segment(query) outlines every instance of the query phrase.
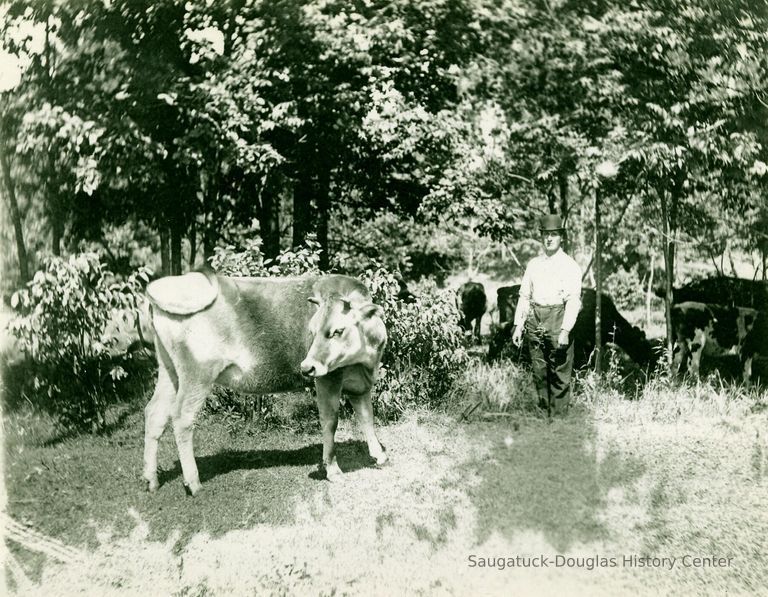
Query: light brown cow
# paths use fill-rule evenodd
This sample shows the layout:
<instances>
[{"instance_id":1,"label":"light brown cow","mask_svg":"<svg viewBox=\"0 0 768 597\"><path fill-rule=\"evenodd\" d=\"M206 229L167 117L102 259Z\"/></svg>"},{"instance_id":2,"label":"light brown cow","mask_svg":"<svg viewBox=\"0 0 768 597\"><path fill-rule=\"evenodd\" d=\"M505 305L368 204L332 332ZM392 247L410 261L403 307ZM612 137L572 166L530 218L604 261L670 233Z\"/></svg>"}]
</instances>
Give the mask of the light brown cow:
<instances>
[{"instance_id":1,"label":"light brown cow","mask_svg":"<svg viewBox=\"0 0 768 597\"><path fill-rule=\"evenodd\" d=\"M329 480L341 473L335 458L334 440L342 390L349 397L367 441L370 454L380 466L388 459L374 432L371 393L387 338L386 329L366 288L356 279L339 275L281 278L229 278L196 272L157 280L147 286L159 370L157 385L145 412L144 476L151 492L158 488L157 465L158 440L171 419L186 488L193 496L201 487L193 451L193 426L195 417L215 383L248 393L270 393L302 388L308 377L314 378L323 437L323 461Z\"/></svg>"}]
</instances>

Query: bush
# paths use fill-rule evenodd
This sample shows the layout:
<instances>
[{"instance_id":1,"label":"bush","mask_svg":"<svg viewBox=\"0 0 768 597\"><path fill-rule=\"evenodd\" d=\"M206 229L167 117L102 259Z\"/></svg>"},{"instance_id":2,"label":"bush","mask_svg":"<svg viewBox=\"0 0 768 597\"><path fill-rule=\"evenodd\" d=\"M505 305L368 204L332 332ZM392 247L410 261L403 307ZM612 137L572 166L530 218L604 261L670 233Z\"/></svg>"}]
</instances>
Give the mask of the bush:
<instances>
[{"instance_id":1,"label":"bush","mask_svg":"<svg viewBox=\"0 0 768 597\"><path fill-rule=\"evenodd\" d=\"M116 340L105 337L106 326L116 309L137 311L143 285L148 279L147 271L143 268L121 283L101 264L94 253L75 254L68 259L56 257L48 259L23 290L16 292L11 299L11 305L18 313L8 327L29 359L31 378L22 390L33 403L41 401L57 415L57 421L65 430L104 429L106 406L115 393L115 383L128 374L123 367L115 364L109 350Z\"/></svg>"},{"instance_id":2,"label":"bush","mask_svg":"<svg viewBox=\"0 0 768 597\"><path fill-rule=\"evenodd\" d=\"M427 285L413 303L405 303L396 299L399 288L395 275L382 268L363 273L361 278L371 292L375 303L383 308L383 317L389 338L378 380L374 391L377 411L381 418L390 419L396 418L411 404L433 408L443 402L458 377L468 364L469 357L463 345L463 337L456 323L458 317L454 292L446 289L442 290Z\"/></svg>"},{"instance_id":3,"label":"bush","mask_svg":"<svg viewBox=\"0 0 768 597\"><path fill-rule=\"evenodd\" d=\"M629 271L622 269L618 269L606 277L605 282L605 292L610 295L618 309L623 310L631 310L644 305L645 299L645 290L638 274L637 267L635 264Z\"/></svg>"}]
</instances>

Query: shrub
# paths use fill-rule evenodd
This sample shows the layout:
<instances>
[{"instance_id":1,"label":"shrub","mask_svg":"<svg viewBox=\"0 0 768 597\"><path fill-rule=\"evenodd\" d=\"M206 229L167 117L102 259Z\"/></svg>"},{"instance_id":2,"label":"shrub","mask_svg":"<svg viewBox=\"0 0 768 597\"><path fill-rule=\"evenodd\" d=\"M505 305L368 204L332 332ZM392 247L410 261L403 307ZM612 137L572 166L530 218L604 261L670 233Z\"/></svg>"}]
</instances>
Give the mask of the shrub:
<instances>
[{"instance_id":1,"label":"shrub","mask_svg":"<svg viewBox=\"0 0 768 597\"><path fill-rule=\"evenodd\" d=\"M389 338L375 392L377 412L382 418L393 419L400 415L409 404L425 406L432 408L443 402L459 375L467 365L469 357L464 348L462 334L456 323L458 317L454 292L447 289L440 290L434 286L426 286L413 303L405 303L397 299L398 284L394 275L382 267L365 272L361 278L371 292L375 303L383 308L383 316Z\"/></svg>"},{"instance_id":2,"label":"shrub","mask_svg":"<svg viewBox=\"0 0 768 597\"><path fill-rule=\"evenodd\" d=\"M618 269L606 277L605 282L605 292L611 296L615 305L621 310L630 310L642 306L645 300L645 290L639 277L636 264L628 271L624 269Z\"/></svg>"},{"instance_id":3,"label":"shrub","mask_svg":"<svg viewBox=\"0 0 768 597\"><path fill-rule=\"evenodd\" d=\"M48 259L25 288L13 294L11 305L18 313L8 327L30 360L31 378L23 392L35 402L42 400L57 416L57 421L65 430L104 429L106 407L115 390L115 382L128 374L123 367L114 364L108 348L116 341L105 336L106 327L115 310L137 310L142 286L148 279L147 271L143 268L121 283L105 269L94 253L75 254L68 259L56 257Z\"/></svg>"}]
</instances>

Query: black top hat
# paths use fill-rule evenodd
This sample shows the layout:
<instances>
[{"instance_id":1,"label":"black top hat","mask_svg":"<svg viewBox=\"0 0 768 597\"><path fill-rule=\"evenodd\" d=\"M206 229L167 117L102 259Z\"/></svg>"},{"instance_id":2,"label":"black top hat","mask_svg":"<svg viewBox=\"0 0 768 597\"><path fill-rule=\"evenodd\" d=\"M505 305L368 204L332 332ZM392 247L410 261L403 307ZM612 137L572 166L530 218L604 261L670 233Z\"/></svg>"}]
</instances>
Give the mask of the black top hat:
<instances>
[{"instance_id":1,"label":"black top hat","mask_svg":"<svg viewBox=\"0 0 768 597\"><path fill-rule=\"evenodd\" d=\"M553 231L563 231L564 229L562 221L559 215L553 214L548 214L543 216L540 220L540 231L544 232Z\"/></svg>"}]
</instances>

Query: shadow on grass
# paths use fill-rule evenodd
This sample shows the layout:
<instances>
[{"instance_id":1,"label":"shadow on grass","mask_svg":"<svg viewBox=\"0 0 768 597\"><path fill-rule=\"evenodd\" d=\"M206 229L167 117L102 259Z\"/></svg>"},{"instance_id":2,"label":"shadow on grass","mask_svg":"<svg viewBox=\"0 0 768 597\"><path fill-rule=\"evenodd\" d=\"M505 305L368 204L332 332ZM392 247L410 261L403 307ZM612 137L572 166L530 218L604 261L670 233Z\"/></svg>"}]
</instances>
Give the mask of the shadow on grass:
<instances>
[{"instance_id":1,"label":"shadow on grass","mask_svg":"<svg viewBox=\"0 0 768 597\"><path fill-rule=\"evenodd\" d=\"M322 465L322 444L315 444L295 449L240 450L225 451L213 455L198 457L196 459L201 483L209 482L219 476L236 471L245 471L288 466L301 466ZM375 466L375 461L369 456L366 443L359 440L336 442L337 460L343 472L350 472ZM161 486L182 476L180 464L177 460L174 468L166 471L160 471L158 476ZM324 472L314 471L307 476L315 480L325 480Z\"/></svg>"},{"instance_id":2,"label":"shadow on grass","mask_svg":"<svg viewBox=\"0 0 768 597\"><path fill-rule=\"evenodd\" d=\"M136 402L123 404L110 406L110 411L120 407L121 409L115 416L111 416L108 412L108 418L110 419L102 429L91 434L86 431L74 429L60 432L41 443L42 447L55 447L71 439L91 435L99 437L111 437L117 432L124 428L128 419L135 413L142 409L143 405Z\"/></svg>"},{"instance_id":3,"label":"shadow on grass","mask_svg":"<svg viewBox=\"0 0 768 597\"><path fill-rule=\"evenodd\" d=\"M508 426L496 425L486 431L494 444L489 458L469 464L469 472L477 475L481 480L479 484L469 489L468 493L478 513L478 542L483 543L494 531L510 540L523 531L539 532L556 549L563 553L576 543L587 543L608 538L608 530L599 517L605 508L607 493L612 487L630 484L643 474L644 466L640 460L609 452L598 459L595 449L596 430L591 419L583 414L571 412L568 417L549 424L544 420L535 420L515 433ZM510 446L504 441L512 438Z\"/></svg>"},{"instance_id":4,"label":"shadow on grass","mask_svg":"<svg viewBox=\"0 0 768 597\"><path fill-rule=\"evenodd\" d=\"M180 532L175 545L175 551L182 549L193 535L203 531L217 538L232 530L252 528L256 524L282 526L294 524L294 504L319 491L327 491L325 485L317 482L325 479L325 473L318 468L322 458L322 447L319 443L287 449L233 450L196 458L202 486L201 492L193 498L187 497L182 487L182 475L180 465L177 459L172 469L159 472L160 487L156 493L140 497L139 513L150 523L150 539L166 540L174 529ZM361 441L337 442L337 459L343 472L348 473L374 466L374 461L368 456L367 445ZM306 474L295 472L294 467L312 468Z\"/></svg>"}]
</instances>

